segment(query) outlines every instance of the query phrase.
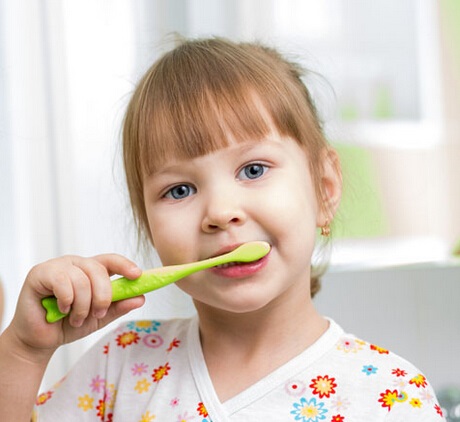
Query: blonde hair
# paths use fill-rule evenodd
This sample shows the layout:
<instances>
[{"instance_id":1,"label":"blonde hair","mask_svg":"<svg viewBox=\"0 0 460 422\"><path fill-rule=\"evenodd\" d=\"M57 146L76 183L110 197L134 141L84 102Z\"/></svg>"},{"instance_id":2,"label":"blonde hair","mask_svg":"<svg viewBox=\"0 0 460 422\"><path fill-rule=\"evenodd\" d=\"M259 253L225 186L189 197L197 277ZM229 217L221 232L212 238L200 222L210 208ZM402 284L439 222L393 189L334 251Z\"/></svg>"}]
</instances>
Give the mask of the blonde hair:
<instances>
[{"instance_id":1,"label":"blonde hair","mask_svg":"<svg viewBox=\"0 0 460 422\"><path fill-rule=\"evenodd\" d=\"M188 159L203 155L227 146L229 134L235 142L262 139L269 131L270 127L266 117L260 113L261 107L267 112L271 123L281 134L295 139L308 155L319 204L323 204L320 180L322 172L320 154L327 145L315 107L309 92L302 79L304 72L300 66L285 59L275 50L256 43L236 43L220 38L211 38L186 41L164 55L148 70L135 89L126 112L123 130L123 157L129 195L139 235L151 238L144 202L143 180L168 158ZM312 276L312 296L319 290L319 279Z\"/></svg>"}]
</instances>

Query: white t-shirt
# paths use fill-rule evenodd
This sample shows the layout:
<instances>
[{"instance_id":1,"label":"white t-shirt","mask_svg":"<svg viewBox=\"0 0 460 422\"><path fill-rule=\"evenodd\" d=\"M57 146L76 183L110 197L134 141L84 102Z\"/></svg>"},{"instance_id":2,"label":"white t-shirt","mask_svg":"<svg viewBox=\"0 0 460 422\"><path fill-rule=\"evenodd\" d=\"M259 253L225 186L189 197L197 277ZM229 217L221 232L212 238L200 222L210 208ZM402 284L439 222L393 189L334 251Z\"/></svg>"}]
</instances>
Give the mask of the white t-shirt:
<instances>
[{"instance_id":1,"label":"white t-shirt","mask_svg":"<svg viewBox=\"0 0 460 422\"><path fill-rule=\"evenodd\" d=\"M77 364L65 379L38 397L34 415L38 421L84 421L155 422L210 421L217 422L244 421L359 422L396 421L400 422L445 421L432 389L424 376L411 363L388 351L347 334L331 319L329 329L312 345L302 353L244 391L224 403L220 402L215 392L204 361L199 337L198 320L194 318L163 321L133 321L124 323L101 339Z\"/></svg>"}]
</instances>

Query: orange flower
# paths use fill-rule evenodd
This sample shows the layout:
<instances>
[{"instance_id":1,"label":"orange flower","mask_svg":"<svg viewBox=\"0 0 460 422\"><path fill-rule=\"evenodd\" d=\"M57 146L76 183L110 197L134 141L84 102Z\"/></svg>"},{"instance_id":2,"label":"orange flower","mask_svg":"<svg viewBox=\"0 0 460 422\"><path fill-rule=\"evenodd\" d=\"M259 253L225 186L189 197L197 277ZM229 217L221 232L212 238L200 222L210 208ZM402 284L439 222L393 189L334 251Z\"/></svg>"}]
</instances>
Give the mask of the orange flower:
<instances>
[{"instance_id":1,"label":"orange flower","mask_svg":"<svg viewBox=\"0 0 460 422\"><path fill-rule=\"evenodd\" d=\"M135 332L134 331L130 331L121 334L117 337L116 342L117 340L117 345L122 347L124 348L132 344L137 344L140 339L139 335Z\"/></svg>"},{"instance_id":2,"label":"orange flower","mask_svg":"<svg viewBox=\"0 0 460 422\"><path fill-rule=\"evenodd\" d=\"M96 408L97 412L97 416L103 421L104 420L105 412L106 408L105 403L103 400L99 400L98 405Z\"/></svg>"},{"instance_id":3,"label":"orange flower","mask_svg":"<svg viewBox=\"0 0 460 422\"><path fill-rule=\"evenodd\" d=\"M422 404L421 400L417 398L412 398L409 403L412 407L417 408L421 408Z\"/></svg>"},{"instance_id":4,"label":"orange flower","mask_svg":"<svg viewBox=\"0 0 460 422\"><path fill-rule=\"evenodd\" d=\"M169 371L171 368L169 365L169 363L166 363L166 364L155 369L154 370L152 376L154 382L158 382L166 376L168 375Z\"/></svg>"},{"instance_id":5,"label":"orange flower","mask_svg":"<svg viewBox=\"0 0 460 422\"><path fill-rule=\"evenodd\" d=\"M401 369L397 368L392 370L392 374L397 376L398 377L403 377L407 375L407 372Z\"/></svg>"},{"instance_id":6,"label":"orange flower","mask_svg":"<svg viewBox=\"0 0 460 422\"><path fill-rule=\"evenodd\" d=\"M48 392L40 394L37 398L36 401L36 405L38 406L42 405L48 401L52 396L53 392L52 391L48 391Z\"/></svg>"},{"instance_id":7,"label":"orange flower","mask_svg":"<svg viewBox=\"0 0 460 422\"><path fill-rule=\"evenodd\" d=\"M390 391L388 388L385 392L380 394L381 398L377 401L382 403L382 407L387 407L389 412L396 401L397 401L398 397L398 391L396 390Z\"/></svg>"},{"instance_id":8,"label":"orange flower","mask_svg":"<svg viewBox=\"0 0 460 422\"><path fill-rule=\"evenodd\" d=\"M331 378L327 375L323 376L319 376L315 379L312 379L312 383L309 387L313 389L313 394L318 394L320 398L326 397L329 398L331 394L335 394L335 388L337 385L335 382L335 378Z\"/></svg>"},{"instance_id":9,"label":"orange flower","mask_svg":"<svg viewBox=\"0 0 460 422\"><path fill-rule=\"evenodd\" d=\"M412 378L409 382L409 384L413 384L417 386L417 388L423 387L424 389L427 385L427 381L425 377L421 374L418 374L418 375Z\"/></svg>"},{"instance_id":10,"label":"orange flower","mask_svg":"<svg viewBox=\"0 0 460 422\"><path fill-rule=\"evenodd\" d=\"M208 413L203 403L201 401L198 405L197 410L200 416L207 417L208 415Z\"/></svg>"},{"instance_id":11,"label":"orange flower","mask_svg":"<svg viewBox=\"0 0 460 422\"><path fill-rule=\"evenodd\" d=\"M444 416L443 413L443 412L439 405L437 404L435 404L434 408L438 414L442 417Z\"/></svg>"},{"instance_id":12,"label":"orange flower","mask_svg":"<svg viewBox=\"0 0 460 422\"><path fill-rule=\"evenodd\" d=\"M370 345L371 350L377 351L380 354L389 354L389 351L386 349L373 344Z\"/></svg>"},{"instance_id":13,"label":"orange flower","mask_svg":"<svg viewBox=\"0 0 460 422\"><path fill-rule=\"evenodd\" d=\"M172 342L170 344L167 350L167 352L169 352L173 350L173 348L178 348L180 344L180 340L179 340L176 338L174 338Z\"/></svg>"}]
</instances>

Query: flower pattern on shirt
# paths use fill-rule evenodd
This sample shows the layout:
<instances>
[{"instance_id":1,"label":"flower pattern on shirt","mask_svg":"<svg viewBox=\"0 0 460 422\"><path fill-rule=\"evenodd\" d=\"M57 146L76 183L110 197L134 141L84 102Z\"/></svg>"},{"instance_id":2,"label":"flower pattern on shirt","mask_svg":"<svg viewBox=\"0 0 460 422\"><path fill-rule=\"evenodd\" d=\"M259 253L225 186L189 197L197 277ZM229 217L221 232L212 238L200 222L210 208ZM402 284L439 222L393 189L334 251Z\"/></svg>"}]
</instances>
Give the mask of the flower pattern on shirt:
<instances>
[{"instance_id":1,"label":"flower pattern on shirt","mask_svg":"<svg viewBox=\"0 0 460 422\"><path fill-rule=\"evenodd\" d=\"M40 419L40 411L50 406L59 407L59 391L71 392L69 412L85 421L104 421L120 420L121 416L117 416L118 410L129 404L134 413L127 418L136 422L155 422L159 420L205 422L212 422L215 403L209 406L197 390L191 389L196 381L189 373L182 374L178 368L185 369L183 362L187 361L187 344L186 331L169 331L167 321L132 321L121 325L106 336L93 349L92 360L101 358L102 365L91 365L89 361L84 361L77 371L68 375L74 382L73 389L67 390L67 379L60 382L37 397L34 414ZM384 348L342 333L335 342L330 344L317 361L305 361L305 366L287 376L283 377L278 386L270 389L272 396L262 397L249 401L251 405L259 399L266 413L271 405L279 407L281 402L285 413L273 413L273 420L289 420L303 422L353 422L364 408L371 408L376 421L391 420L391 415L408 415L407 419L394 419L412 421L425 420L427 414L433 422L445 420L427 378L410 364ZM229 420L248 420L236 413ZM188 377L188 383L182 386L183 377ZM181 356L180 366L176 356Z\"/></svg>"},{"instance_id":2,"label":"flower pattern on shirt","mask_svg":"<svg viewBox=\"0 0 460 422\"><path fill-rule=\"evenodd\" d=\"M163 365L158 367L159 368L155 368L152 374L152 378L154 382L160 382L164 377L168 375L171 368L169 365L169 363L167 363Z\"/></svg>"},{"instance_id":3,"label":"flower pattern on shirt","mask_svg":"<svg viewBox=\"0 0 460 422\"><path fill-rule=\"evenodd\" d=\"M316 378L311 380L310 388L313 389L312 393L319 396L319 398L327 397L329 399L330 395L335 393L335 389L337 386L333 377L331 378L327 375L322 376L318 375Z\"/></svg>"},{"instance_id":4,"label":"flower pattern on shirt","mask_svg":"<svg viewBox=\"0 0 460 422\"><path fill-rule=\"evenodd\" d=\"M313 397L308 400L305 398L301 398L299 402L293 404L294 409L290 413L294 415L294 419L297 421L308 422L318 422L326 419L325 414L329 411L323 406L325 406L324 402L317 402L317 399Z\"/></svg>"},{"instance_id":5,"label":"flower pattern on shirt","mask_svg":"<svg viewBox=\"0 0 460 422\"><path fill-rule=\"evenodd\" d=\"M425 377L421 374L417 374L417 375L410 380L409 379L409 384L413 384L417 386L417 388L423 387L423 388L427 386L427 382Z\"/></svg>"},{"instance_id":6,"label":"flower pattern on shirt","mask_svg":"<svg viewBox=\"0 0 460 422\"><path fill-rule=\"evenodd\" d=\"M290 413L294 416L294 420L305 422L316 422L325 419L327 411L334 410L341 413L332 415L330 421L335 422L346 421L347 409L351 404L348 398L341 395L340 386L333 374L319 375L313 379L309 385L312 394L323 400L322 402L313 401L306 394L301 397L300 402L293 402L294 409ZM407 370L399 366L381 375L386 377L390 382L387 388L383 390L375 399L383 409L389 412L396 406L402 405L409 406L415 411L425 405L429 406L434 398L428 390L424 391L416 397L413 390L410 397L406 390L407 386L412 385L419 389L425 389L428 385L426 377L420 373L410 376ZM336 346L337 350L346 355L364 353L365 347L381 356L379 359L391 359L391 353L388 349L353 338L341 338ZM361 372L369 376L379 376L379 367L371 363L361 366ZM433 415L443 417L442 410L437 403L432 407ZM285 386L286 391L293 395L292 386L298 386L300 381L293 381Z\"/></svg>"},{"instance_id":7,"label":"flower pattern on shirt","mask_svg":"<svg viewBox=\"0 0 460 422\"><path fill-rule=\"evenodd\" d=\"M379 368L372 366L374 365L366 365L362 367L362 372L369 376L369 375L376 374L378 369Z\"/></svg>"},{"instance_id":8,"label":"flower pattern on shirt","mask_svg":"<svg viewBox=\"0 0 460 422\"><path fill-rule=\"evenodd\" d=\"M44 404L52 397L53 393L53 391L48 391L46 392L41 394L37 397L36 401L36 405L39 406Z\"/></svg>"},{"instance_id":9,"label":"flower pattern on shirt","mask_svg":"<svg viewBox=\"0 0 460 422\"><path fill-rule=\"evenodd\" d=\"M128 331L130 332L125 332L119 335L116 340L118 346L120 346L124 348L133 344L137 344L140 338L138 334L137 333L133 331Z\"/></svg>"},{"instance_id":10,"label":"flower pattern on shirt","mask_svg":"<svg viewBox=\"0 0 460 422\"><path fill-rule=\"evenodd\" d=\"M139 321L132 321L127 324L127 328L128 328L135 331L139 333L150 333L154 331L158 331L158 329L161 325L161 323L157 321L145 320L141 320Z\"/></svg>"}]
</instances>

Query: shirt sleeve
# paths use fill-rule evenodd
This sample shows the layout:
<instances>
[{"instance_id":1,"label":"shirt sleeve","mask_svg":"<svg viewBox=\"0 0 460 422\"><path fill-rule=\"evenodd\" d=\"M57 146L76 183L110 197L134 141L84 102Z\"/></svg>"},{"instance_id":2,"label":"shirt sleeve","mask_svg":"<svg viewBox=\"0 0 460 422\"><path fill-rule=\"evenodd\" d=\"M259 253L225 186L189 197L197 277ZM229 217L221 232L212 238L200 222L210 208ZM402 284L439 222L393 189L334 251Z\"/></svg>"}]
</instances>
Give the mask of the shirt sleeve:
<instances>
[{"instance_id":1,"label":"shirt sleeve","mask_svg":"<svg viewBox=\"0 0 460 422\"><path fill-rule=\"evenodd\" d=\"M110 343L114 334L111 332L104 336L91 348L83 355L67 375L61 380L49 389L41 393L37 398L33 413L33 421L51 421L64 420L70 422L104 420L104 416L108 411L115 398L116 392L116 385L108 380L108 372L110 353Z\"/></svg>"},{"instance_id":2,"label":"shirt sleeve","mask_svg":"<svg viewBox=\"0 0 460 422\"><path fill-rule=\"evenodd\" d=\"M399 388L392 389L388 389L380 394L379 403L389 411L385 421L392 422L445 422L446 420L442 410L438 403L433 389L424 375L415 369L413 373L405 374L405 377L401 376L401 383Z\"/></svg>"}]
</instances>

